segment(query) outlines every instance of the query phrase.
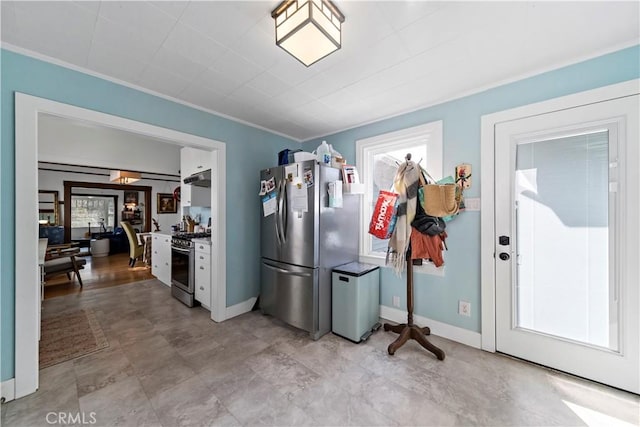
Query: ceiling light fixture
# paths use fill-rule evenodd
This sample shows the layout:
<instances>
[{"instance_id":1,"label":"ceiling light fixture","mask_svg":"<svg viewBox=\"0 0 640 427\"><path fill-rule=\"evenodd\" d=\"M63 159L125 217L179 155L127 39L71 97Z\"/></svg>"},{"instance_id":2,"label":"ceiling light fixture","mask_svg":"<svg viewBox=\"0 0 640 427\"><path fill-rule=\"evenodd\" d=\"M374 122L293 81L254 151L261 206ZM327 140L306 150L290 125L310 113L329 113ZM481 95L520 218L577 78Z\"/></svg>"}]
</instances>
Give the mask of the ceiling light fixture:
<instances>
[{"instance_id":1,"label":"ceiling light fixture","mask_svg":"<svg viewBox=\"0 0 640 427\"><path fill-rule=\"evenodd\" d=\"M271 13L276 25L276 45L282 48L302 63L307 67L341 48L341 25L345 20L344 16L330 0L285 0Z\"/></svg>"},{"instance_id":2,"label":"ceiling light fixture","mask_svg":"<svg viewBox=\"0 0 640 427\"><path fill-rule=\"evenodd\" d=\"M120 184L130 184L137 181L141 180L141 174L138 172L127 171L117 170L111 170L110 173L110 182L116 182Z\"/></svg>"}]
</instances>

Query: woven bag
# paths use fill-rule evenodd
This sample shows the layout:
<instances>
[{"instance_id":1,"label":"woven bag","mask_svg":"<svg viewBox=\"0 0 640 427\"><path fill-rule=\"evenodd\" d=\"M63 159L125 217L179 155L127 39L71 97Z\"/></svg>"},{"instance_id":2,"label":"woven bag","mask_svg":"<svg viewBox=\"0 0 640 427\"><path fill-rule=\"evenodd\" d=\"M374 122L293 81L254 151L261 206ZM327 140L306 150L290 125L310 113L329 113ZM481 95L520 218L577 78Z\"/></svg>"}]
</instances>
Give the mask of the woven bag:
<instances>
[{"instance_id":1,"label":"woven bag","mask_svg":"<svg viewBox=\"0 0 640 427\"><path fill-rule=\"evenodd\" d=\"M420 173L420 179L424 194L423 208L428 215L439 217L444 217L456 214L459 208L459 202L456 198L456 184L437 184L433 178L427 173L427 176L435 183L431 184L425 183L424 179Z\"/></svg>"}]
</instances>

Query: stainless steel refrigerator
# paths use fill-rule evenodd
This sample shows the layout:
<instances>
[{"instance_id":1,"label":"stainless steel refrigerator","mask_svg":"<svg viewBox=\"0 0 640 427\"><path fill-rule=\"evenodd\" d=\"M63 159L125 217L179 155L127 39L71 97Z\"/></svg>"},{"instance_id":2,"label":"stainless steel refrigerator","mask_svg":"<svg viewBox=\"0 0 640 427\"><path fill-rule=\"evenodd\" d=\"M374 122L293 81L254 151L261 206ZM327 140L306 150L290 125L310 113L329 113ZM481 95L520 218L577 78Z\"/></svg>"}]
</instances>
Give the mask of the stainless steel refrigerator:
<instances>
[{"instance_id":1,"label":"stainless steel refrigerator","mask_svg":"<svg viewBox=\"0 0 640 427\"><path fill-rule=\"evenodd\" d=\"M317 339L331 330L331 273L333 267L358 260L359 196L343 194L342 207L329 207L328 184L342 179L339 169L319 165L313 160L261 170L261 180L267 183L265 188L273 190L263 197L263 205L261 229L261 282L260 305L262 312L275 317L291 325L309 332L313 339ZM304 200L303 189L306 189L306 204Z\"/></svg>"}]
</instances>

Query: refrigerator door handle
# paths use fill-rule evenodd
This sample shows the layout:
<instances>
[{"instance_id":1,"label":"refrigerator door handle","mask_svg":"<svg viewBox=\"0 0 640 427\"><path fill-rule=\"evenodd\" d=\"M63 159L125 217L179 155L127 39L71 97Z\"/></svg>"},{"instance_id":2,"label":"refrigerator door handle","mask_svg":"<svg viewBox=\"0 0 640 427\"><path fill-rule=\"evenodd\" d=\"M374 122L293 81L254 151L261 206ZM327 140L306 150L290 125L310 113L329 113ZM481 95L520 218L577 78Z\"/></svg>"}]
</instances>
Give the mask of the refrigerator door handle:
<instances>
[{"instance_id":1,"label":"refrigerator door handle","mask_svg":"<svg viewBox=\"0 0 640 427\"><path fill-rule=\"evenodd\" d=\"M298 276L303 277L311 277L313 273L306 273L293 271L284 269L273 265L263 261L263 264L268 268L277 271L281 273Z\"/></svg>"},{"instance_id":2,"label":"refrigerator door handle","mask_svg":"<svg viewBox=\"0 0 640 427\"><path fill-rule=\"evenodd\" d=\"M288 209L289 211L287 192L287 185L285 180L283 184L283 196L282 200L283 204L282 219L282 239L284 243L287 239L286 233L288 224Z\"/></svg>"},{"instance_id":3,"label":"refrigerator door handle","mask_svg":"<svg viewBox=\"0 0 640 427\"><path fill-rule=\"evenodd\" d=\"M275 232L278 244L278 246L281 246L282 242L281 236L280 235L279 220L281 213L280 205L281 197L281 182L279 182L277 187L276 190L276 209L274 222L275 226Z\"/></svg>"},{"instance_id":4,"label":"refrigerator door handle","mask_svg":"<svg viewBox=\"0 0 640 427\"><path fill-rule=\"evenodd\" d=\"M282 245L286 240L284 235L283 224L283 215L285 211L284 200L286 197L286 183L283 179L279 184L278 189L278 194L279 198L277 201L277 215L276 219L277 225L277 232L279 244Z\"/></svg>"}]
</instances>

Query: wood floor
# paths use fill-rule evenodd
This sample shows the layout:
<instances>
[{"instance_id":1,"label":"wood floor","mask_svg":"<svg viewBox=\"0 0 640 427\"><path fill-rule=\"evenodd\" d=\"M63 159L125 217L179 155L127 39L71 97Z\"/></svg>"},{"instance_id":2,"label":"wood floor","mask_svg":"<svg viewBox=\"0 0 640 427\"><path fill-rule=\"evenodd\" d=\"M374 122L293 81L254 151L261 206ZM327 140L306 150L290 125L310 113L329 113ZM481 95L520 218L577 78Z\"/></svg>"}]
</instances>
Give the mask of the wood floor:
<instances>
[{"instance_id":1,"label":"wood floor","mask_svg":"<svg viewBox=\"0 0 640 427\"><path fill-rule=\"evenodd\" d=\"M137 261L136 265L133 269L128 266L129 258L129 253L122 253L104 257L94 258L90 256L85 256L86 264L80 273L84 286L81 288L74 274L70 280L63 274L57 275L46 281L44 295L45 299L74 294L95 289L124 285L139 281L153 278L150 267L147 267L142 261Z\"/></svg>"}]
</instances>

